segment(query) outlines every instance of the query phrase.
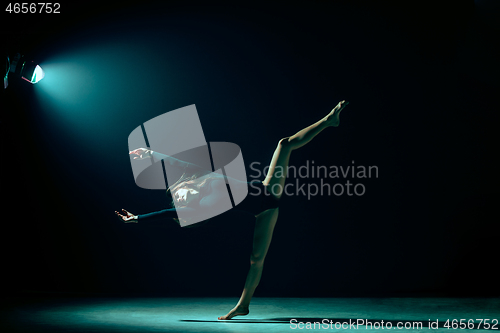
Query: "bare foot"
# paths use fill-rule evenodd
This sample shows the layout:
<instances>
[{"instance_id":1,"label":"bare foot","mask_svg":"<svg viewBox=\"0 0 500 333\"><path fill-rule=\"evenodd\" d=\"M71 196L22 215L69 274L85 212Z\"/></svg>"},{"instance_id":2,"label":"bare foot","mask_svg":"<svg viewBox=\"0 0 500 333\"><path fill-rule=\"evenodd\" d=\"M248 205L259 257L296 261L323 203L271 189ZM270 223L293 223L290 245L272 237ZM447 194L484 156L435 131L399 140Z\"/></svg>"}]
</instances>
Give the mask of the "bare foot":
<instances>
[{"instance_id":1,"label":"bare foot","mask_svg":"<svg viewBox=\"0 0 500 333\"><path fill-rule=\"evenodd\" d=\"M334 126L335 127L339 126L339 115L343 108L349 104L349 102L343 101L339 102L337 106L325 117L326 121L328 122L330 126Z\"/></svg>"},{"instance_id":2,"label":"bare foot","mask_svg":"<svg viewBox=\"0 0 500 333\"><path fill-rule=\"evenodd\" d=\"M234 317L240 315L246 315L250 312L249 311L248 307L244 307L236 306L236 307L232 309L229 313L224 316L221 316L217 318L220 320L229 320Z\"/></svg>"}]
</instances>

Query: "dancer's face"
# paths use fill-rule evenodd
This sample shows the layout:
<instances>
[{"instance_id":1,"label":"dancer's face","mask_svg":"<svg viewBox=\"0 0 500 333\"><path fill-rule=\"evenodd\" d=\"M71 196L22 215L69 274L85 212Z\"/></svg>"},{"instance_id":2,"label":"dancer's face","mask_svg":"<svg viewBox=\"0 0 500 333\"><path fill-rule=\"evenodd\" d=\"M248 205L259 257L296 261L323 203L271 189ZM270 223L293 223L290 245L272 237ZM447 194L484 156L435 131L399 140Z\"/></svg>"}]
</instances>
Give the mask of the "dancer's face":
<instances>
[{"instance_id":1,"label":"dancer's face","mask_svg":"<svg viewBox=\"0 0 500 333\"><path fill-rule=\"evenodd\" d=\"M194 189L190 188L182 188L178 190L177 190L174 195L175 199L179 204L183 205L187 205L194 200L199 197L199 192Z\"/></svg>"}]
</instances>

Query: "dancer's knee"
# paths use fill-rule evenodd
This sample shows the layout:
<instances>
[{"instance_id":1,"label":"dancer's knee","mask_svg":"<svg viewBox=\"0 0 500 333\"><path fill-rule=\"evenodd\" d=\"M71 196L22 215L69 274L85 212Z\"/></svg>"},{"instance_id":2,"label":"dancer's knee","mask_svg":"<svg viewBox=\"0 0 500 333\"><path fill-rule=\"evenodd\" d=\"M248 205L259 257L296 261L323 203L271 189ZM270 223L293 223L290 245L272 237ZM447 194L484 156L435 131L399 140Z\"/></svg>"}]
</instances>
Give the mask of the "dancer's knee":
<instances>
[{"instance_id":1,"label":"dancer's knee","mask_svg":"<svg viewBox=\"0 0 500 333\"><path fill-rule=\"evenodd\" d=\"M263 265L264 261L264 257L266 257L261 254L252 254L250 257L250 264L253 266L259 266Z\"/></svg>"}]
</instances>

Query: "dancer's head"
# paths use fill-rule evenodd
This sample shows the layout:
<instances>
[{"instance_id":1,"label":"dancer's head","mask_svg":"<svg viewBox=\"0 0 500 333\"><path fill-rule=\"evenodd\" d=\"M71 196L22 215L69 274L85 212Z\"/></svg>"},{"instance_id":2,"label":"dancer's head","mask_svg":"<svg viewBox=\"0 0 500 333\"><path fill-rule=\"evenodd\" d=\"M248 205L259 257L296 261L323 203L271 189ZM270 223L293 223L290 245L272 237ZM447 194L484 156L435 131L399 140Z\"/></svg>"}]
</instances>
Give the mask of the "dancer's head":
<instances>
[{"instance_id":1,"label":"dancer's head","mask_svg":"<svg viewBox=\"0 0 500 333\"><path fill-rule=\"evenodd\" d=\"M196 201L199 197L200 194L199 191L194 188L190 186L185 186L178 189L173 193L172 194L174 198L174 200L177 206L187 206L192 202Z\"/></svg>"},{"instance_id":2,"label":"dancer's head","mask_svg":"<svg viewBox=\"0 0 500 333\"><path fill-rule=\"evenodd\" d=\"M171 205L172 208L184 207L187 206L191 207L196 208L203 195L203 188L209 184L209 182L215 177L202 177L202 175L198 174L188 176L187 177L185 173L179 180L167 189L167 192L170 192L172 200ZM179 223L179 219L173 219L178 223ZM188 221L184 221L185 223Z\"/></svg>"},{"instance_id":3,"label":"dancer's head","mask_svg":"<svg viewBox=\"0 0 500 333\"><path fill-rule=\"evenodd\" d=\"M201 177L197 174L189 176L184 175L175 183L166 190L171 192L172 200L172 204L177 207L186 206L192 206L198 202L201 198L200 192L203 186L205 186L212 177Z\"/></svg>"}]
</instances>

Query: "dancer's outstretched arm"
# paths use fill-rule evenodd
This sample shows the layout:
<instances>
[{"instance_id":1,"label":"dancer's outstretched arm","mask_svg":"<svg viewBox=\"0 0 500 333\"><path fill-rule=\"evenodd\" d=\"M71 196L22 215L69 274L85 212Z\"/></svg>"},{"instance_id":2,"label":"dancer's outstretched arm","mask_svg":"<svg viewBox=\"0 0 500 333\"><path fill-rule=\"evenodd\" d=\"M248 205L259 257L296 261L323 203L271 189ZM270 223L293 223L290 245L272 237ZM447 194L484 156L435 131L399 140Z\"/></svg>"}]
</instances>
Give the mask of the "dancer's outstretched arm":
<instances>
[{"instance_id":1,"label":"dancer's outstretched arm","mask_svg":"<svg viewBox=\"0 0 500 333\"><path fill-rule=\"evenodd\" d=\"M156 162L162 160L166 161L171 165L177 168L184 169L189 169L194 172L201 171L205 171L202 167L196 164L188 162L175 158L171 156L159 153L146 148L138 148L129 152L129 155L135 155L134 160L140 160L148 158L153 158ZM207 171L212 171L210 170L206 170Z\"/></svg>"},{"instance_id":2,"label":"dancer's outstretched arm","mask_svg":"<svg viewBox=\"0 0 500 333\"><path fill-rule=\"evenodd\" d=\"M115 211L115 213L120 219L126 223L136 223L146 221L169 218L176 218L178 217L177 213L177 209L173 208L169 208L171 209L166 209L159 211L145 214L137 215L131 213L124 209L122 209L122 213ZM184 211L188 213L190 212L194 212L194 209L189 207L179 207L178 209Z\"/></svg>"},{"instance_id":3,"label":"dancer's outstretched arm","mask_svg":"<svg viewBox=\"0 0 500 333\"><path fill-rule=\"evenodd\" d=\"M197 208L189 207L185 206L166 209L150 213L138 215L133 214L122 208L123 215L116 211L115 214L126 223L136 223L147 220L171 218L177 218L180 212L184 218L193 218L205 215L206 216L211 214L207 214L212 212L219 207L220 202L226 198L226 186L224 181L222 178L211 181L210 186L210 194L202 198L199 203Z\"/></svg>"}]
</instances>

